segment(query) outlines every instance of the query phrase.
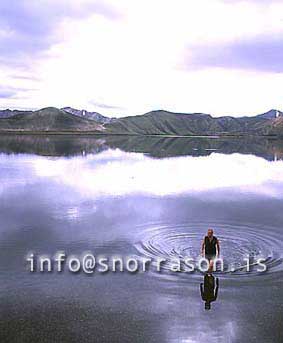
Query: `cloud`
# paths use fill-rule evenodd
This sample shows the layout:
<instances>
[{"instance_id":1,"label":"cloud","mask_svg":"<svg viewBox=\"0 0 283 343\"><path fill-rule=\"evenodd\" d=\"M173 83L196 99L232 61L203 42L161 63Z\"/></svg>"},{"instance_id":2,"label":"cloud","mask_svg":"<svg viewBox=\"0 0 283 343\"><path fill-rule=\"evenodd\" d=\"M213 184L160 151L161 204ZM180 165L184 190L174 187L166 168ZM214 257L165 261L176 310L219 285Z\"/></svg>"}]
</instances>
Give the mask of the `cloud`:
<instances>
[{"instance_id":1,"label":"cloud","mask_svg":"<svg viewBox=\"0 0 283 343\"><path fill-rule=\"evenodd\" d=\"M33 90L31 89L22 88L18 88L7 86L0 86L0 99L9 99L17 97L20 92L23 92Z\"/></svg>"},{"instance_id":2,"label":"cloud","mask_svg":"<svg viewBox=\"0 0 283 343\"><path fill-rule=\"evenodd\" d=\"M1 105L7 107L41 108L46 106L85 108L91 111L100 111L101 107L105 115L116 116L140 114L159 107L178 112L205 112L217 115L231 114L242 115L252 115L275 107L280 109L282 105L282 74L278 73L281 69L280 34L282 30L283 4L273 2L270 6L261 6L258 2L242 1L228 3L222 0L180 1L166 0L145 1L120 0L119 5L114 0L30 0L2 0L0 4L0 64L2 84L17 87L29 87L39 89L36 93L28 94L23 98L0 100ZM254 63L254 51L259 51L266 42L273 43L269 51L277 46L276 56L258 56ZM185 56L185 68L179 67Z\"/></svg>"},{"instance_id":3,"label":"cloud","mask_svg":"<svg viewBox=\"0 0 283 343\"><path fill-rule=\"evenodd\" d=\"M2 0L0 3L0 63L7 65L12 65L15 67L24 67L33 62L36 57L45 51L62 37L57 36L57 31L62 21L69 18L78 19L82 19L93 14L98 14L109 19L116 19L120 16L117 11L102 0L94 1L72 1L62 0L58 1L48 0L39 1L31 0Z\"/></svg>"},{"instance_id":4,"label":"cloud","mask_svg":"<svg viewBox=\"0 0 283 343\"><path fill-rule=\"evenodd\" d=\"M22 175L21 180L25 183L31 180L30 175L36 180L40 178L63 185L81 194L85 197L94 198L104 196L122 196L134 194L141 194L159 196L165 196L187 194L194 194L223 189L252 194L259 194L282 199L283 177L283 161L270 162L262 158L250 155L231 154L233 155L212 154L208 157L180 157L157 160L142 154L126 153L119 150L108 150L96 155L90 155L86 157L52 159L22 155L12 156L1 155L3 165L13 162L16 166L26 165L26 178ZM12 179L5 169L1 173L1 180L0 191L15 185L15 178Z\"/></svg>"},{"instance_id":5,"label":"cloud","mask_svg":"<svg viewBox=\"0 0 283 343\"><path fill-rule=\"evenodd\" d=\"M4 90L5 91L0 90L0 98L2 99L13 98L16 93L12 92L14 91L10 91Z\"/></svg>"},{"instance_id":6,"label":"cloud","mask_svg":"<svg viewBox=\"0 0 283 343\"><path fill-rule=\"evenodd\" d=\"M268 72L283 73L283 36L275 35L277 36L263 36L240 40L237 40L233 42L219 44L200 46L193 46L189 48L185 60L185 64L188 69L195 68L215 67L253 70L263 72Z\"/></svg>"},{"instance_id":7,"label":"cloud","mask_svg":"<svg viewBox=\"0 0 283 343\"><path fill-rule=\"evenodd\" d=\"M108 109L121 110L125 109L123 107L112 105L105 103L94 101L90 101L90 104L96 107L103 109Z\"/></svg>"},{"instance_id":8,"label":"cloud","mask_svg":"<svg viewBox=\"0 0 283 343\"><path fill-rule=\"evenodd\" d=\"M254 3L260 5L264 5L268 4L268 5L280 3L283 1L281 0L220 0L224 3L230 4L241 3Z\"/></svg>"},{"instance_id":9,"label":"cloud","mask_svg":"<svg viewBox=\"0 0 283 343\"><path fill-rule=\"evenodd\" d=\"M0 89L0 98L3 99L12 98L15 94L16 96L16 92L12 91L14 90Z\"/></svg>"}]
</instances>

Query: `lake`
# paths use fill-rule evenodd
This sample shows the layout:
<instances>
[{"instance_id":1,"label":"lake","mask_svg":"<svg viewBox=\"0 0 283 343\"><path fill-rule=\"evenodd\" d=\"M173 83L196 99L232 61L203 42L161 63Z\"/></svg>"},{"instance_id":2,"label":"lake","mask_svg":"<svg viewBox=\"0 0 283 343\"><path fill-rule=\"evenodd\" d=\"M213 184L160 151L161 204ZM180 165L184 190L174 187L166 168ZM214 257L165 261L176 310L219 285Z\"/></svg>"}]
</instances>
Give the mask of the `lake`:
<instances>
[{"instance_id":1,"label":"lake","mask_svg":"<svg viewBox=\"0 0 283 343\"><path fill-rule=\"evenodd\" d=\"M2 135L0 139L0 278L0 342L122 342L185 342L247 342L278 343L283 341L282 325L283 315L283 142L261 138L231 139L143 137L125 136L93 137ZM139 261L145 258L168 260L161 273L153 266L144 272L121 272L93 273L63 271L30 272L26 258L32 253L36 256L52 257L58 252L64 252L68 256L80 256L85 253L108 257L133 257ZM219 279L218 296L207 311L199 289L205 274L198 270L190 274L184 267L181 272L171 272L170 267L175 259L183 261L186 256L199 258L202 240L210 226L220 241L221 255L228 265L237 266L235 271L216 271L215 276ZM259 273L254 265L248 273L242 267L245 257L261 258L267 268L267 272Z\"/></svg>"}]
</instances>

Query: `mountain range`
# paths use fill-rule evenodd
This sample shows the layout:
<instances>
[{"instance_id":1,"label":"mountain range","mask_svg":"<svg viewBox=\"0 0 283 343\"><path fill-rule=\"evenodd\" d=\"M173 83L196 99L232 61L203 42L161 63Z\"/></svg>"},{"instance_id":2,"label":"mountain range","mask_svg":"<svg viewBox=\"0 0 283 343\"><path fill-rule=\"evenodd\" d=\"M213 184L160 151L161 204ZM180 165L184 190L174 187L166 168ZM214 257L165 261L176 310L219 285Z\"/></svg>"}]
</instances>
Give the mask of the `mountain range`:
<instances>
[{"instance_id":1,"label":"mountain range","mask_svg":"<svg viewBox=\"0 0 283 343\"><path fill-rule=\"evenodd\" d=\"M96 112L89 112L85 110L79 110L69 107L65 107L61 109L53 107L49 107L36 111L4 110L0 111L0 132L27 133L80 133L97 134L126 135L157 135L180 136L207 136L216 135L227 136L248 135L283 136L283 113L276 110L271 110L265 113L251 117L234 117L230 116L214 117L208 114L198 113L176 113L163 110L152 111L142 115L131 116L119 118L110 118L102 115Z\"/></svg>"},{"instance_id":2,"label":"mountain range","mask_svg":"<svg viewBox=\"0 0 283 343\"><path fill-rule=\"evenodd\" d=\"M111 118L104 116L99 113L95 112L89 112L85 110L81 110L75 109L71 107L65 107L61 109L69 113L80 117L94 120L99 123L103 124L112 122L117 118Z\"/></svg>"}]
</instances>

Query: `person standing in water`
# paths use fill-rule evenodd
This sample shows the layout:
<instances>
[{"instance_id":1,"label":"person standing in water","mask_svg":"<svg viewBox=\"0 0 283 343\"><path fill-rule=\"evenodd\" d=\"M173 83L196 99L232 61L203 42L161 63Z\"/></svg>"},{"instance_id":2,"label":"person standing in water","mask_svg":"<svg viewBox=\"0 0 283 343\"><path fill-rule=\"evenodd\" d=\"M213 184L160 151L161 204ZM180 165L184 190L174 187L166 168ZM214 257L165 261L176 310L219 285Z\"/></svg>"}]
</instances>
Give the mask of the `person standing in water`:
<instances>
[{"instance_id":1,"label":"person standing in water","mask_svg":"<svg viewBox=\"0 0 283 343\"><path fill-rule=\"evenodd\" d=\"M211 302L215 301L218 295L219 281L217 277L215 286L215 278L212 274L213 264L214 259L220 256L220 246L219 241L213 233L213 229L209 228L206 235L203 240L201 248L201 255L206 258L209 262L209 268L204 277L204 282L200 284L200 289L202 300L205 301L205 309L210 311L211 306Z\"/></svg>"},{"instance_id":2,"label":"person standing in water","mask_svg":"<svg viewBox=\"0 0 283 343\"><path fill-rule=\"evenodd\" d=\"M202 244L201 251L201 255L207 259L209 261L210 265L209 269L211 271L213 264L213 260L218 257L220 256L220 246L219 241L216 236L213 235L213 229L209 228L207 232L207 236L204 237Z\"/></svg>"}]
</instances>

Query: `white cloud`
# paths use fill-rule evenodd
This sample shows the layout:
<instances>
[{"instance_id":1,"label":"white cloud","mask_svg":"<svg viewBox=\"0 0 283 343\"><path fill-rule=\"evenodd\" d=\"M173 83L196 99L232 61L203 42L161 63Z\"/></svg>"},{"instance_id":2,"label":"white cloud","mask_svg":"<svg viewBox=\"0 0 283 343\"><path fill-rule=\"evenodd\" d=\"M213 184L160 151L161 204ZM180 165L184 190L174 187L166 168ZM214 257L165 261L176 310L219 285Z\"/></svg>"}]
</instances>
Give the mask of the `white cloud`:
<instances>
[{"instance_id":1,"label":"white cloud","mask_svg":"<svg viewBox=\"0 0 283 343\"><path fill-rule=\"evenodd\" d=\"M227 114L255 114L275 107L282 108L282 88L283 74L268 72L255 72L220 68L194 69L184 69L184 57L195 51L189 49L197 44L219 44L264 34L274 35L282 32L282 4L241 1L236 2L209 0L192 1L182 0L177 1L169 0L144 1L134 0L120 0L119 5L114 0L106 2L122 14L120 20L113 20L96 12L89 16L66 18L58 24L56 31L60 41L51 46L45 58L34 63L33 74L41 80L35 83L39 91L27 93L25 98L1 100L0 105L16 107L71 106L93 110L102 110L92 105L96 102L124 108L123 113L118 113L111 108L103 110L106 115L135 114L158 108L187 112L200 111L218 115ZM11 83L17 83L14 78Z\"/></svg>"},{"instance_id":2,"label":"white cloud","mask_svg":"<svg viewBox=\"0 0 283 343\"><path fill-rule=\"evenodd\" d=\"M51 158L22 155L1 156L2 165L13 165L15 178L9 177L9 168L5 175L5 167L1 174L1 187L3 192L9 187L15 187L35 182L44 181L57 183L79 193L85 198L94 198L102 196L119 196L135 194L141 194L159 196L164 196L188 194L198 194L202 192L226 190L254 194L259 194L282 198L283 174L283 161L271 162L255 156L238 154L224 155L215 153L205 157L191 157L191 156L161 159L154 159L142 154L126 153L119 150L109 150L96 155L90 155L86 157L64 158Z\"/></svg>"}]
</instances>

